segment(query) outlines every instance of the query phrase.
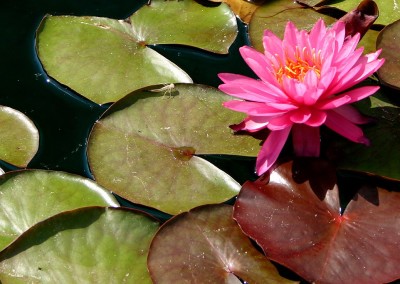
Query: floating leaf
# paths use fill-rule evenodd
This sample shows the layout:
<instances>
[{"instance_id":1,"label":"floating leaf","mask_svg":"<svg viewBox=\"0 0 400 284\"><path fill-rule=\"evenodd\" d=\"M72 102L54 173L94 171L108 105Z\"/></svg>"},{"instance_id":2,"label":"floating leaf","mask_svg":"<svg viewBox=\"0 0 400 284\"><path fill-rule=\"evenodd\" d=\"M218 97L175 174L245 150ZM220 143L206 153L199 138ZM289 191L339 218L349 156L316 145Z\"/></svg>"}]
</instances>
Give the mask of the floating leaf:
<instances>
[{"instance_id":1,"label":"floating leaf","mask_svg":"<svg viewBox=\"0 0 400 284\"><path fill-rule=\"evenodd\" d=\"M151 240L159 226L157 222L146 215L129 209L116 208L87 207L59 214L37 224L24 233L13 243L0 253L0 281L6 280L10 283L23 280L24 283L151 283L146 264L148 250Z\"/></svg>"},{"instance_id":2,"label":"floating leaf","mask_svg":"<svg viewBox=\"0 0 400 284\"><path fill-rule=\"evenodd\" d=\"M283 164L271 173L268 184L268 177L263 177L254 183L248 182L243 186L235 205L234 216L244 232L256 241L263 249L269 258L288 267L311 283L387 283L400 277L399 267L398 246L400 242L400 193L392 192L369 185L361 188L341 216L335 173L326 163L316 161L307 164L303 162L294 163L290 162Z\"/></svg>"},{"instance_id":3,"label":"floating leaf","mask_svg":"<svg viewBox=\"0 0 400 284\"><path fill-rule=\"evenodd\" d=\"M398 0L389 1L387 0L373 0L379 8L379 16L375 23L376 24L386 25L392 23L400 18L400 11L399 6L400 4ZM324 3L328 7L333 7L341 10L347 12L352 10L360 4L361 0L331 0Z\"/></svg>"},{"instance_id":4,"label":"floating leaf","mask_svg":"<svg viewBox=\"0 0 400 284\"><path fill-rule=\"evenodd\" d=\"M193 82L184 71L152 49L146 47L134 33L130 24L124 21L105 18L93 17L58 16L48 16L43 19L37 33L37 51L40 59L47 73L61 83L66 85L87 98L99 104L116 101L136 89L149 85L170 82Z\"/></svg>"},{"instance_id":5,"label":"floating leaf","mask_svg":"<svg viewBox=\"0 0 400 284\"><path fill-rule=\"evenodd\" d=\"M339 168L367 172L395 179L400 179L400 107L391 103L387 97L380 90L377 94L356 104L364 114L374 117L372 118L376 121L368 125L363 126L364 133L370 140L372 144L368 147L353 143L338 143L336 149L344 152L339 153Z\"/></svg>"},{"instance_id":6,"label":"floating leaf","mask_svg":"<svg viewBox=\"0 0 400 284\"><path fill-rule=\"evenodd\" d=\"M253 14L257 8L261 6L265 1L266 0L245 1L247 0L197 0L198 2L215 3L219 3L223 2L227 3L234 13L245 23L249 23Z\"/></svg>"},{"instance_id":7,"label":"floating leaf","mask_svg":"<svg viewBox=\"0 0 400 284\"><path fill-rule=\"evenodd\" d=\"M395 88L400 89L400 48L398 44L398 39L400 32L400 19L392 24L389 25L384 28L379 35L377 41L377 49L382 48L381 57L385 58L385 63L378 71L379 78L381 79L382 83Z\"/></svg>"},{"instance_id":8,"label":"floating leaf","mask_svg":"<svg viewBox=\"0 0 400 284\"><path fill-rule=\"evenodd\" d=\"M39 145L39 134L37 129L31 120L22 113L14 109L4 106L0 106L0 159L19 167L26 167L27 165L37 152Z\"/></svg>"},{"instance_id":9,"label":"floating leaf","mask_svg":"<svg viewBox=\"0 0 400 284\"><path fill-rule=\"evenodd\" d=\"M101 206L119 206L112 194L99 186L91 180L68 173L38 170L26 170L24 171L10 172L0 176L0 249L2 249L23 232L36 223L60 212L86 206L98 205Z\"/></svg>"},{"instance_id":10,"label":"floating leaf","mask_svg":"<svg viewBox=\"0 0 400 284\"><path fill-rule=\"evenodd\" d=\"M232 207L227 205L210 205L193 209L189 212L181 214L166 222L157 233L152 242L148 258L148 266L153 283L241 283L236 276L249 283L294 283L279 275L275 267L259 252L255 248L232 219Z\"/></svg>"},{"instance_id":11,"label":"floating leaf","mask_svg":"<svg viewBox=\"0 0 400 284\"><path fill-rule=\"evenodd\" d=\"M256 10L249 25L249 34L253 47L262 52L264 51L262 40L264 30L267 29L275 33L278 37L283 38L283 33L287 22L292 21L300 31L300 29L310 30L317 21L318 19L322 18L327 25L333 23L336 19L320 13L310 8L306 8L292 1L282 0L268 2L260 8Z\"/></svg>"},{"instance_id":12,"label":"floating leaf","mask_svg":"<svg viewBox=\"0 0 400 284\"><path fill-rule=\"evenodd\" d=\"M327 1L325 0L296 0L296 2L312 7L316 6L325 2Z\"/></svg>"},{"instance_id":13,"label":"floating leaf","mask_svg":"<svg viewBox=\"0 0 400 284\"><path fill-rule=\"evenodd\" d=\"M88 153L90 167L98 183L131 201L153 207L171 214L176 214L203 204L224 202L238 193L241 186L228 175L195 154L220 154L250 156L256 156L260 148L258 140L246 135L233 135L228 126L243 119L243 114L233 112L222 107L222 102L232 98L213 88L199 85L179 84L174 86L155 86L150 90L141 90L133 93L113 105L95 125L89 138Z\"/></svg>"},{"instance_id":14,"label":"floating leaf","mask_svg":"<svg viewBox=\"0 0 400 284\"><path fill-rule=\"evenodd\" d=\"M363 47L364 49L363 53L366 54L374 52L377 50L376 45L377 40L379 33L379 31L373 30L369 29L371 30L368 30L361 40L358 45L358 47Z\"/></svg>"},{"instance_id":15,"label":"floating leaf","mask_svg":"<svg viewBox=\"0 0 400 284\"><path fill-rule=\"evenodd\" d=\"M144 44L179 44L193 46L213 52L227 54L229 48L235 39L238 32L236 18L230 9L226 4L222 4L217 7L205 7L192 0L169 1L159 0L152 0L149 5L144 6L133 14L130 18L134 35Z\"/></svg>"}]
</instances>

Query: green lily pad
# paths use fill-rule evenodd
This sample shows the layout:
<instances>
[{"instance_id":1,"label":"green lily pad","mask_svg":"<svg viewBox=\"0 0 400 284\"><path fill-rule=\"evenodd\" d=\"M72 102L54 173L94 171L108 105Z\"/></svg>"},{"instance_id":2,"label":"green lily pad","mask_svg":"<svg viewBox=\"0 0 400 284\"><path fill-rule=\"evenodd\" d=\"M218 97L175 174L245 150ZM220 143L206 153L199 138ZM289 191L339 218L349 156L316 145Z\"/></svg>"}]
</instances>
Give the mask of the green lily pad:
<instances>
[{"instance_id":1,"label":"green lily pad","mask_svg":"<svg viewBox=\"0 0 400 284\"><path fill-rule=\"evenodd\" d=\"M328 26L337 20L336 19L318 12L311 8L306 8L292 1L282 0L278 0L276 1L267 2L254 13L249 25L249 34L251 41L253 47L261 52L265 51L264 50L262 41L264 29L268 29L274 33L282 39L287 21L292 21L300 31L301 29L310 30L321 17Z\"/></svg>"},{"instance_id":2,"label":"green lily pad","mask_svg":"<svg viewBox=\"0 0 400 284\"><path fill-rule=\"evenodd\" d=\"M0 106L0 159L19 167L26 167L37 152L39 145L39 134L37 129L31 120L22 113L14 109L4 106Z\"/></svg>"},{"instance_id":3,"label":"green lily pad","mask_svg":"<svg viewBox=\"0 0 400 284\"><path fill-rule=\"evenodd\" d=\"M356 104L363 113L373 117L375 122L362 127L366 136L370 139L371 143L368 147L353 143L343 143L340 148L344 151L342 158L339 163L340 168L344 169L367 172L373 174L396 179L400 179L400 108L389 101L387 97L381 91L368 99L362 101Z\"/></svg>"},{"instance_id":4,"label":"green lily pad","mask_svg":"<svg viewBox=\"0 0 400 284\"><path fill-rule=\"evenodd\" d=\"M377 44L377 48L382 48L381 57L385 58L385 63L378 71L379 78L381 79L382 83L395 88L400 89L400 48L398 44L398 38L400 34L400 20L399 20L385 27L380 33L378 37Z\"/></svg>"},{"instance_id":5,"label":"green lily pad","mask_svg":"<svg viewBox=\"0 0 400 284\"><path fill-rule=\"evenodd\" d=\"M112 194L99 186L91 180L75 175L61 172L38 170L24 170L22 171L10 172L0 176L0 250L5 247L23 232L36 223L60 212L81 207L97 205L102 206L120 206Z\"/></svg>"},{"instance_id":6,"label":"green lily pad","mask_svg":"<svg viewBox=\"0 0 400 284\"><path fill-rule=\"evenodd\" d=\"M241 283L237 277L249 283L296 283L280 276L274 265L252 245L248 238L243 234L240 228L232 218L232 206L224 205L209 205L197 208L179 215L166 222L157 233L151 244L148 259L148 266L153 283Z\"/></svg>"},{"instance_id":7,"label":"green lily pad","mask_svg":"<svg viewBox=\"0 0 400 284\"><path fill-rule=\"evenodd\" d=\"M192 82L189 76L181 69L160 54L144 45L134 33L131 25L127 21L95 17L55 16L48 16L43 19L37 33L37 50L39 58L47 73L61 83L66 85L88 99L100 104L116 101L134 90L145 86L169 82Z\"/></svg>"},{"instance_id":8,"label":"green lily pad","mask_svg":"<svg viewBox=\"0 0 400 284\"><path fill-rule=\"evenodd\" d=\"M188 84L180 84L173 86L155 86L150 89L137 91L114 104L94 126L88 142L88 159L93 174L98 183L131 201L149 206L171 214L176 214L203 204L224 202L237 194L241 186L228 175L195 154L219 154L249 156L256 156L260 148L258 140L246 135L234 135L228 126L241 121L244 117L242 113L233 112L223 107L221 102L232 99L217 89L207 86Z\"/></svg>"},{"instance_id":9,"label":"green lily pad","mask_svg":"<svg viewBox=\"0 0 400 284\"><path fill-rule=\"evenodd\" d=\"M377 39L380 32L375 30L371 30L371 29L367 31L361 40L358 45L358 47L364 47L364 51L362 52L365 54L374 52L377 50L376 45Z\"/></svg>"},{"instance_id":10,"label":"green lily pad","mask_svg":"<svg viewBox=\"0 0 400 284\"><path fill-rule=\"evenodd\" d=\"M396 0L391 1L385 0L373 0L379 8L379 16L375 23L376 24L386 25L392 23L400 18L400 11L399 7L400 3ZM326 6L336 8L342 10L346 12L350 11L356 8L362 0L332 0L330 1L326 1Z\"/></svg>"},{"instance_id":11,"label":"green lily pad","mask_svg":"<svg viewBox=\"0 0 400 284\"><path fill-rule=\"evenodd\" d=\"M238 31L236 17L229 7L224 3L216 7L206 7L192 0L169 1L161 0L152 0L149 5L145 5L130 17L130 21L132 25L133 32L138 39L145 44L179 44L192 46L216 53L227 54L230 47L237 35Z\"/></svg>"},{"instance_id":12,"label":"green lily pad","mask_svg":"<svg viewBox=\"0 0 400 284\"><path fill-rule=\"evenodd\" d=\"M0 253L0 280L9 283L20 281L26 283L151 283L146 264L148 250L151 240L159 226L158 222L146 215L132 210L119 208L86 207L59 214L37 224L24 233L14 242Z\"/></svg>"}]
</instances>

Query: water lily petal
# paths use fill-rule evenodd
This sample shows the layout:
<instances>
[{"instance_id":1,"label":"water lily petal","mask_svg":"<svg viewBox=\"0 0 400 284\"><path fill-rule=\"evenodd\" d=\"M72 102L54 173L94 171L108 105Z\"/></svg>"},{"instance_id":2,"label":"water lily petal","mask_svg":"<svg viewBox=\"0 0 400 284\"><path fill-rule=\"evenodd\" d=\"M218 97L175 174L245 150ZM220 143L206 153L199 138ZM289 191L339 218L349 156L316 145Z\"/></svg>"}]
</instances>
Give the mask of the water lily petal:
<instances>
[{"instance_id":1,"label":"water lily petal","mask_svg":"<svg viewBox=\"0 0 400 284\"><path fill-rule=\"evenodd\" d=\"M266 140L263 145L258 155L256 163L256 171L258 175L261 175L267 171L276 161L287 139L291 129L290 127L281 130L273 131L271 132Z\"/></svg>"},{"instance_id":2,"label":"water lily petal","mask_svg":"<svg viewBox=\"0 0 400 284\"><path fill-rule=\"evenodd\" d=\"M246 117L241 123L233 125L230 125L230 128L236 132L238 131L242 131L255 132L260 130L266 128L268 122L269 121L264 118L260 118L259 122L258 120L257 122L257 118L251 117Z\"/></svg>"},{"instance_id":3,"label":"water lily petal","mask_svg":"<svg viewBox=\"0 0 400 284\"><path fill-rule=\"evenodd\" d=\"M331 110L335 112L346 118L346 119L355 124L364 124L369 123L373 121L373 119L365 116L360 113L357 109L350 105L344 105L340 107L333 110Z\"/></svg>"},{"instance_id":4,"label":"water lily petal","mask_svg":"<svg viewBox=\"0 0 400 284\"><path fill-rule=\"evenodd\" d=\"M232 110L245 113L252 116L271 116L280 115L284 113L286 111L277 109L266 104L265 103L253 102L244 101L232 100L233 101L228 101L223 103L223 106Z\"/></svg>"},{"instance_id":5,"label":"water lily petal","mask_svg":"<svg viewBox=\"0 0 400 284\"><path fill-rule=\"evenodd\" d=\"M312 127L302 124L297 124L292 127L292 140L294 151L296 156L309 157L316 157L320 155L320 131L319 127Z\"/></svg>"},{"instance_id":6,"label":"water lily petal","mask_svg":"<svg viewBox=\"0 0 400 284\"><path fill-rule=\"evenodd\" d=\"M286 102L287 98L286 94L279 88L274 85L270 84L251 78L243 76L229 76L229 73L222 73L218 75L225 84L221 84L219 87L220 90L232 96L252 101L265 102Z\"/></svg>"},{"instance_id":7,"label":"water lily petal","mask_svg":"<svg viewBox=\"0 0 400 284\"><path fill-rule=\"evenodd\" d=\"M291 113L287 113L279 116L273 117L269 120L268 126L267 124L268 129L275 131L276 130L281 130L288 127L291 127L293 123L291 120Z\"/></svg>"},{"instance_id":8,"label":"water lily petal","mask_svg":"<svg viewBox=\"0 0 400 284\"><path fill-rule=\"evenodd\" d=\"M320 126L325 123L327 116L326 111L314 110L316 109L314 109L311 114L311 117L304 123L307 125L312 127L316 127Z\"/></svg>"},{"instance_id":9,"label":"water lily petal","mask_svg":"<svg viewBox=\"0 0 400 284\"><path fill-rule=\"evenodd\" d=\"M324 21L321 19L319 19L315 25L314 25L309 34L309 40L314 48L317 50L320 50L321 46L319 45L323 42L322 40L323 36L324 38L326 34L326 27Z\"/></svg>"},{"instance_id":10,"label":"water lily petal","mask_svg":"<svg viewBox=\"0 0 400 284\"><path fill-rule=\"evenodd\" d=\"M348 96L343 94L339 96L323 100L324 101L320 101L314 106L317 108L321 110L325 110L339 107L350 102L351 100L352 99Z\"/></svg>"},{"instance_id":11,"label":"water lily petal","mask_svg":"<svg viewBox=\"0 0 400 284\"><path fill-rule=\"evenodd\" d=\"M247 46L242 46L244 47L239 48L240 54L247 64L254 72L260 79L271 84L276 84L276 79L274 75L264 66L269 66L268 62L264 54L263 54L252 48Z\"/></svg>"},{"instance_id":12,"label":"water lily petal","mask_svg":"<svg viewBox=\"0 0 400 284\"><path fill-rule=\"evenodd\" d=\"M306 122L311 116L311 111L307 108L301 108L297 110L291 112L290 119L293 123L301 124Z\"/></svg>"},{"instance_id":13,"label":"water lily petal","mask_svg":"<svg viewBox=\"0 0 400 284\"><path fill-rule=\"evenodd\" d=\"M329 111L328 116L324 124L329 128L353 142L369 145L370 143L368 139L364 135L362 129L357 126L338 113L334 111Z\"/></svg>"},{"instance_id":14,"label":"water lily petal","mask_svg":"<svg viewBox=\"0 0 400 284\"><path fill-rule=\"evenodd\" d=\"M265 51L271 53L269 54L275 55L275 53L278 57L283 58L284 54L282 46L282 40L269 30L265 30L264 32L263 39L263 43L264 49Z\"/></svg>"}]
</instances>

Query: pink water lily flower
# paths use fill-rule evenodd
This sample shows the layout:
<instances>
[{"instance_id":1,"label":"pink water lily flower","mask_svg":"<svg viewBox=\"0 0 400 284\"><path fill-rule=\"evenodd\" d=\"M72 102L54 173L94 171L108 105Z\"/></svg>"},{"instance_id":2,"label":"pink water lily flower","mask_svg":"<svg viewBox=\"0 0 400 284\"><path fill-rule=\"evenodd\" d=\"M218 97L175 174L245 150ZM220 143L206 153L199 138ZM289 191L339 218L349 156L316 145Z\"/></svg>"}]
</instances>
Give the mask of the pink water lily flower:
<instances>
[{"instance_id":1,"label":"pink water lily flower","mask_svg":"<svg viewBox=\"0 0 400 284\"><path fill-rule=\"evenodd\" d=\"M223 103L225 107L248 115L241 124L230 126L236 131L242 130L252 132L267 128L271 131L257 156L256 169L258 175L265 173L276 161L291 131L295 154L299 156L320 156L320 126L324 124L334 131L352 141L368 145L369 141L357 125L368 122L356 109L349 105L373 94L378 90L379 86L366 86L351 88L375 72L384 63L384 59L378 59L381 50L363 56L363 48L356 48L361 36L357 33L353 36L345 36L345 24L341 21L336 22L330 29L326 27L323 20L319 20L310 32L298 30L292 22L287 23L283 41L267 29L263 36L264 54L248 46L241 47L240 52L245 61L260 79L258 80L237 74L223 73L218 75L223 82L219 87L223 92L243 100L233 100Z\"/></svg>"}]
</instances>

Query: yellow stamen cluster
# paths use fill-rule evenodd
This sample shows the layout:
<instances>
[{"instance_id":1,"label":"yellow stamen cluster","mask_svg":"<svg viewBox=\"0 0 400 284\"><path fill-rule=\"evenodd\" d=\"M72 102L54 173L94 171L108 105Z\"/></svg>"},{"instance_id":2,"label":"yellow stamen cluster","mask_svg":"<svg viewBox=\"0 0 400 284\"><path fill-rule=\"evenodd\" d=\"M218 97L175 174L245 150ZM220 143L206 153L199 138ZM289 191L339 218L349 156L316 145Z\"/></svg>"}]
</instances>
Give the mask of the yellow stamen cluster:
<instances>
[{"instance_id":1,"label":"yellow stamen cluster","mask_svg":"<svg viewBox=\"0 0 400 284\"><path fill-rule=\"evenodd\" d=\"M303 81L306 74L309 70L313 70L319 78L320 76L321 63L320 50L317 54L314 49L310 51L305 47L301 50L296 46L295 58L293 59L286 55L286 61L281 63L280 67L276 70L276 77L280 83L282 81L282 77L285 76L289 78L296 79L300 81Z\"/></svg>"}]
</instances>

